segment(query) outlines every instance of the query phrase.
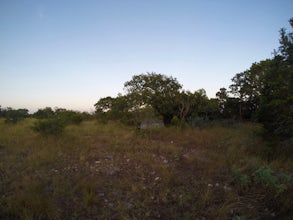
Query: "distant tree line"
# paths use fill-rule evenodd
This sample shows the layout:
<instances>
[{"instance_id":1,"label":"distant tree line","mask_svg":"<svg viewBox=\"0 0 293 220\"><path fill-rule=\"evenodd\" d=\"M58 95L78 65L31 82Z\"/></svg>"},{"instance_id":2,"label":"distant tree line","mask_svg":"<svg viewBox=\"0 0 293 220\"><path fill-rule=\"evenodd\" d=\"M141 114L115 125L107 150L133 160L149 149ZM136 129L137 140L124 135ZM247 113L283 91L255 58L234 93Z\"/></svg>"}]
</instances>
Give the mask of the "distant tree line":
<instances>
[{"instance_id":1,"label":"distant tree line","mask_svg":"<svg viewBox=\"0 0 293 220\"><path fill-rule=\"evenodd\" d=\"M125 95L120 94L116 97L109 97L101 98L95 105L97 118L101 121L106 122L109 120L119 120L125 123L132 124L136 124L146 117L160 117L166 125L177 123L193 124L199 120L212 120L227 119L253 121L262 123L267 133L271 136L282 140L292 138L293 132L293 32L288 32L283 27L280 31L279 48L275 50L273 58L253 63L249 69L235 75L232 79L232 84L228 88L221 88L217 93L215 98L208 99L204 88L193 92L183 90L181 85L176 78L152 72L133 76L132 79L124 84ZM292 29L293 27L293 17L289 20Z\"/></svg>"},{"instance_id":2,"label":"distant tree line","mask_svg":"<svg viewBox=\"0 0 293 220\"><path fill-rule=\"evenodd\" d=\"M0 105L0 117L6 118L5 119L5 123L16 123L21 120L26 118L29 117L29 111L26 109L12 109L11 107L5 108L3 109Z\"/></svg>"},{"instance_id":3,"label":"distant tree line","mask_svg":"<svg viewBox=\"0 0 293 220\"><path fill-rule=\"evenodd\" d=\"M10 107L4 108L3 109L0 105L0 117L5 118L5 122L10 123L15 123L21 120L29 117L31 118L42 119L59 118L59 119L64 121L65 122L70 122L75 123L77 124L83 120L91 119L93 116L90 114L86 112L81 112L69 110L62 108L57 108L54 110L50 107L46 107L42 109L38 109L35 113L31 114L30 114L28 109L14 109Z\"/></svg>"},{"instance_id":4,"label":"distant tree line","mask_svg":"<svg viewBox=\"0 0 293 220\"><path fill-rule=\"evenodd\" d=\"M3 110L0 105L0 117L4 118L6 123L14 124L26 118L33 118L38 119L32 127L34 131L43 135L58 135L62 134L66 126L71 124L74 125L78 125L84 120L88 120L93 118L93 115L86 112L80 112L69 110L62 108L56 108L54 111L51 107L47 107L39 110L32 114L29 114L29 111L26 109L13 109L9 107L4 109Z\"/></svg>"}]
</instances>

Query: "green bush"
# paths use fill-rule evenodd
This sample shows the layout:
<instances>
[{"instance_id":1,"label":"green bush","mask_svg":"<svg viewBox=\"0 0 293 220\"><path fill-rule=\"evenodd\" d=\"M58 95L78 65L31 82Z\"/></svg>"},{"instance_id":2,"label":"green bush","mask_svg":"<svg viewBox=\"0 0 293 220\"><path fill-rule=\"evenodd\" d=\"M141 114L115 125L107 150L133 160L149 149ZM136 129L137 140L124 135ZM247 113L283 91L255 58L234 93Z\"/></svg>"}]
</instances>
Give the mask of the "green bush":
<instances>
[{"instance_id":1,"label":"green bush","mask_svg":"<svg viewBox=\"0 0 293 220\"><path fill-rule=\"evenodd\" d=\"M280 173L273 175L271 169L268 167L261 167L254 172L254 181L258 184L260 184L266 188L269 189L276 191L278 193L280 193L286 190L291 183L292 185L293 179L293 177L284 173Z\"/></svg>"},{"instance_id":2,"label":"green bush","mask_svg":"<svg viewBox=\"0 0 293 220\"><path fill-rule=\"evenodd\" d=\"M253 172L249 174L246 174L241 171L240 170L233 167L231 171L232 171L233 176L236 181L241 187L243 189L247 190L252 185L267 189L277 194L281 193L287 190L290 186L292 187L293 180L293 176L283 173L284 172L273 173L269 167L261 167L257 169Z\"/></svg>"},{"instance_id":3,"label":"green bush","mask_svg":"<svg viewBox=\"0 0 293 220\"><path fill-rule=\"evenodd\" d=\"M77 125L81 124L81 123L83 120L83 118L81 114L74 114L76 115L72 115L71 118L71 123Z\"/></svg>"},{"instance_id":4,"label":"green bush","mask_svg":"<svg viewBox=\"0 0 293 220\"><path fill-rule=\"evenodd\" d=\"M27 109L17 109L17 110L10 108L8 108L4 110L3 113L2 113L5 119L5 123L10 123L15 124L20 121L30 116Z\"/></svg>"},{"instance_id":5,"label":"green bush","mask_svg":"<svg viewBox=\"0 0 293 220\"><path fill-rule=\"evenodd\" d=\"M77 112L61 109L57 109L53 118L55 118L62 122L63 124L67 125L72 124L79 125L82 121L83 119L81 114Z\"/></svg>"},{"instance_id":6,"label":"green bush","mask_svg":"<svg viewBox=\"0 0 293 220\"><path fill-rule=\"evenodd\" d=\"M38 121L33 125L32 130L36 132L46 136L51 135L57 136L62 134L65 128L65 124L61 120L55 119L49 119L45 120Z\"/></svg>"}]
</instances>

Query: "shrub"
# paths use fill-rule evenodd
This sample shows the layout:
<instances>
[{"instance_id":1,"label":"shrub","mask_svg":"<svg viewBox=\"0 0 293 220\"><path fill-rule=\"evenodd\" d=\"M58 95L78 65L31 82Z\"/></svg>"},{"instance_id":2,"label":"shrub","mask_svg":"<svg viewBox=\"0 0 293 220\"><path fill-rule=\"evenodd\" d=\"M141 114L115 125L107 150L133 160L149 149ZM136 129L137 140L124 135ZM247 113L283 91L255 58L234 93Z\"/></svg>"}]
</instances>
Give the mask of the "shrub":
<instances>
[{"instance_id":1,"label":"shrub","mask_svg":"<svg viewBox=\"0 0 293 220\"><path fill-rule=\"evenodd\" d=\"M33 114L33 118L34 117L38 119L46 119L54 117L55 113L51 107L47 107L43 109L38 109L38 111Z\"/></svg>"},{"instance_id":2,"label":"shrub","mask_svg":"<svg viewBox=\"0 0 293 220\"><path fill-rule=\"evenodd\" d=\"M56 119L48 119L46 120L38 121L33 125L32 130L36 132L46 136L51 135L57 136L62 134L65 128L65 124L60 120Z\"/></svg>"},{"instance_id":3,"label":"shrub","mask_svg":"<svg viewBox=\"0 0 293 220\"><path fill-rule=\"evenodd\" d=\"M249 174L244 173L238 169L232 167L232 173L236 181L241 187L242 188L247 190L252 184L256 186L264 188L268 190L270 190L276 194L282 193L292 186L293 180L293 176L280 172L274 174L269 167L261 167L257 169L253 172Z\"/></svg>"},{"instance_id":4,"label":"shrub","mask_svg":"<svg viewBox=\"0 0 293 220\"><path fill-rule=\"evenodd\" d=\"M284 192L293 181L293 177L284 173L278 173L277 175L273 175L271 169L268 167L261 167L254 172L254 181L258 184L260 184L266 188L269 189L276 191L278 193Z\"/></svg>"},{"instance_id":5,"label":"shrub","mask_svg":"<svg viewBox=\"0 0 293 220\"><path fill-rule=\"evenodd\" d=\"M11 108L7 108L7 109L3 111L3 115L5 119L5 123L12 123L14 124L28 117L29 117L28 110L26 109L19 109L15 110Z\"/></svg>"},{"instance_id":6,"label":"shrub","mask_svg":"<svg viewBox=\"0 0 293 220\"><path fill-rule=\"evenodd\" d=\"M71 123L77 125L79 125L83 120L83 118L81 114L75 114L71 116Z\"/></svg>"},{"instance_id":7,"label":"shrub","mask_svg":"<svg viewBox=\"0 0 293 220\"><path fill-rule=\"evenodd\" d=\"M77 112L67 110L63 109L57 109L55 113L55 118L62 122L63 124L67 125L72 124L79 125L82 121L83 119L81 114Z\"/></svg>"},{"instance_id":8,"label":"shrub","mask_svg":"<svg viewBox=\"0 0 293 220\"><path fill-rule=\"evenodd\" d=\"M79 125L82 121L83 120L81 115L77 113L73 112L64 112L66 113L62 113L56 116L57 119L61 121L62 121L62 123L67 125L72 124Z\"/></svg>"}]
</instances>

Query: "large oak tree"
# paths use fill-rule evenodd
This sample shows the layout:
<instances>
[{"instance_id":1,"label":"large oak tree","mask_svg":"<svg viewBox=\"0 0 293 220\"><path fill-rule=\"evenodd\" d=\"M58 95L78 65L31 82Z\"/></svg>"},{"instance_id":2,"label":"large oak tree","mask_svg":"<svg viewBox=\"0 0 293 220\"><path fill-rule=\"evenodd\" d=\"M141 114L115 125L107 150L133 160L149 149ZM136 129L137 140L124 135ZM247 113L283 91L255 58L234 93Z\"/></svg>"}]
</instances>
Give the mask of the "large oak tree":
<instances>
[{"instance_id":1,"label":"large oak tree","mask_svg":"<svg viewBox=\"0 0 293 220\"><path fill-rule=\"evenodd\" d=\"M151 106L157 113L161 115L165 124L170 124L173 117L178 115L179 109L178 99L177 98L180 93L182 87L179 83L176 78L170 77L152 72L152 73L141 74L139 75L134 75L131 80L126 82L124 85L125 89L129 96L136 97L134 98L137 102L137 105L142 106Z\"/></svg>"}]
</instances>

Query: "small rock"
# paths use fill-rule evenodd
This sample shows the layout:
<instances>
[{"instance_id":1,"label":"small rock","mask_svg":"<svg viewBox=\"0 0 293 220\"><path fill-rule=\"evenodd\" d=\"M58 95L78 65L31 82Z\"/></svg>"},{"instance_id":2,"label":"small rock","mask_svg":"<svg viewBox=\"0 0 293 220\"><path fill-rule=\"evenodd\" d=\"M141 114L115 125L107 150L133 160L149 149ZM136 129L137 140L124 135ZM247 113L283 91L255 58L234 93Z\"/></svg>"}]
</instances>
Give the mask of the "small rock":
<instances>
[{"instance_id":1,"label":"small rock","mask_svg":"<svg viewBox=\"0 0 293 220\"><path fill-rule=\"evenodd\" d=\"M161 178L159 177L157 177L156 176L155 181L157 181Z\"/></svg>"},{"instance_id":2,"label":"small rock","mask_svg":"<svg viewBox=\"0 0 293 220\"><path fill-rule=\"evenodd\" d=\"M271 214L272 217L276 217L276 215L274 212L272 213Z\"/></svg>"},{"instance_id":3,"label":"small rock","mask_svg":"<svg viewBox=\"0 0 293 220\"><path fill-rule=\"evenodd\" d=\"M95 161L96 164L100 164L102 162L98 160L99 161Z\"/></svg>"},{"instance_id":4,"label":"small rock","mask_svg":"<svg viewBox=\"0 0 293 220\"><path fill-rule=\"evenodd\" d=\"M219 183L216 183L215 186L218 187L219 187Z\"/></svg>"},{"instance_id":5,"label":"small rock","mask_svg":"<svg viewBox=\"0 0 293 220\"><path fill-rule=\"evenodd\" d=\"M162 161L166 164L168 163L168 160L167 161L166 159Z\"/></svg>"},{"instance_id":6,"label":"small rock","mask_svg":"<svg viewBox=\"0 0 293 220\"><path fill-rule=\"evenodd\" d=\"M212 184L208 184L208 187L213 187L213 185Z\"/></svg>"}]
</instances>

